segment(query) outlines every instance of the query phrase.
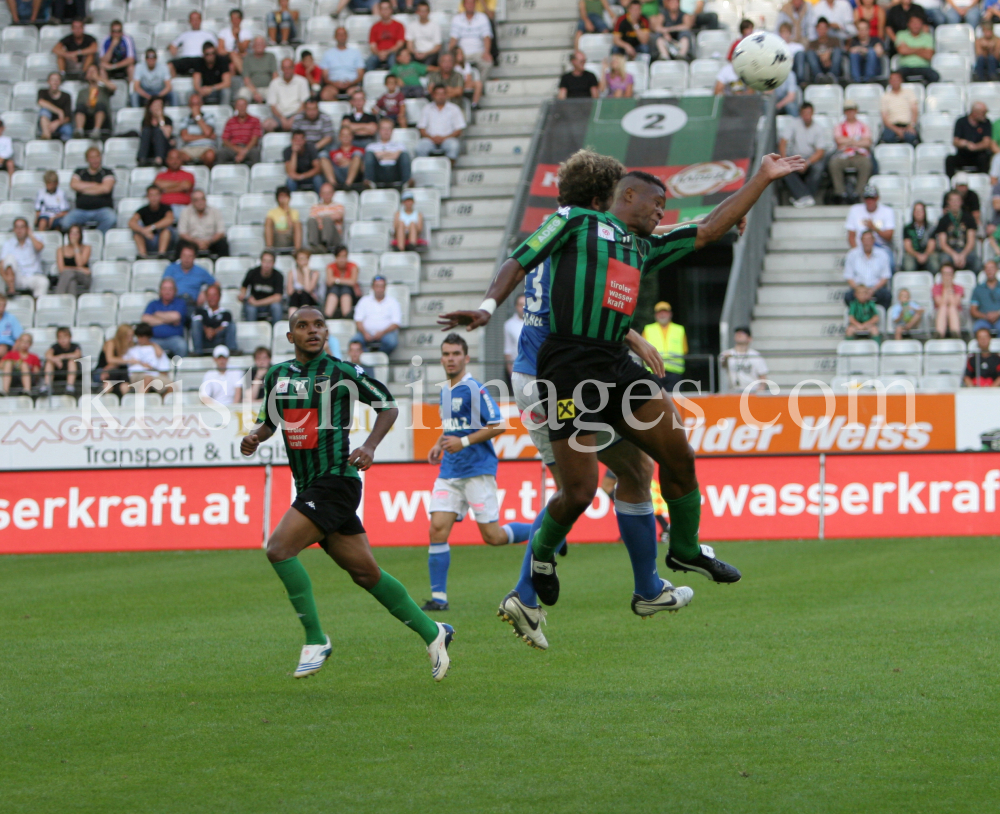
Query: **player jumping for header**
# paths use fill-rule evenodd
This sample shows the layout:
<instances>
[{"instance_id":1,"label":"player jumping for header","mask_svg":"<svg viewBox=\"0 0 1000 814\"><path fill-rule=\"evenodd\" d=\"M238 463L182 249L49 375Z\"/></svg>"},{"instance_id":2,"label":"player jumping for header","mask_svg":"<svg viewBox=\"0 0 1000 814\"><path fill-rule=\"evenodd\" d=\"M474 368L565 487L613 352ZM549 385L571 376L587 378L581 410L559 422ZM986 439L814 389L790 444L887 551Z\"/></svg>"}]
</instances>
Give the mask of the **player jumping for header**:
<instances>
[{"instance_id":1,"label":"player jumping for header","mask_svg":"<svg viewBox=\"0 0 1000 814\"><path fill-rule=\"evenodd\" d=\"M328 330L322 311L314 307L303 307L291 314L288 337L295 349L295 359L272 366L265 376L262 405L257 425L241 442L241 452L248 457L281 426L298 495L267 541L267 556L285 587L305 630L306 640L294 676L300 678L319 672L333 648L320 624L309 576L296 555L318 541L331 558L396 617L425 640L435 681L444 679L450 664L448 649L454 634L452 626L436 623L420 610L401 583L380 568L373 557L365 530L356 512L361 500L362 486L358 471L370 468L377 448L399 414L387 387L364 374L363 369L325 354ZM377 417L367 440L349 454L349 432L356 398L376 409Z\"/></svg>"},{"instance_id":2,"label":"player jumping for header","mask_svg":"<svg viewBox=\"0 0 1000 814\"><path fill-rule=\"evenodd\" d=\"M499 463L491 440L502 433L500 410L486 388L466 371L469 360L467 341L457 334L448 334L441 345L441 363L448 377L448 383L441 388L440 404L443 433L429 452L428 462L440 465L439 475L435 481L430 502L430 540L428 566L430 575L432 598L421 609L425 611L448 610L447 579L450 562L449 536L453 525L471 509L484 542L495 547L528 540L529 523L498 524L500 508L495 477Z\"/></svg>"}]
</instances>

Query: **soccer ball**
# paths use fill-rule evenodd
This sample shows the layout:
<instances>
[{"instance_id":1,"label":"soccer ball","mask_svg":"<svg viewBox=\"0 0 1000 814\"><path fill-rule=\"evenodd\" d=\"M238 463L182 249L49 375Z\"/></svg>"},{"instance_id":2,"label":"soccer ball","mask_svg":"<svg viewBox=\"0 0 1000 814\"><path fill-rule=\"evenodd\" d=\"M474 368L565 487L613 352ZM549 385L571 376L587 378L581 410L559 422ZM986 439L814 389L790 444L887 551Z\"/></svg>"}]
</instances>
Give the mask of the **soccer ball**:
<instances>
[{"instance_id":1,"label":"soccer ball","mask_svg":"<svg viewBox=\"0 0 1000 814\"><path fill-rule=\"evenodd\" d=\"M792 59L786 44L778 35L766 32L757 32L746 37L737 45L732 58L732 66L739 79L747 86L760 92L773 90L781 85L787 77L792 66Z\"/></svg>"}]
</instances>

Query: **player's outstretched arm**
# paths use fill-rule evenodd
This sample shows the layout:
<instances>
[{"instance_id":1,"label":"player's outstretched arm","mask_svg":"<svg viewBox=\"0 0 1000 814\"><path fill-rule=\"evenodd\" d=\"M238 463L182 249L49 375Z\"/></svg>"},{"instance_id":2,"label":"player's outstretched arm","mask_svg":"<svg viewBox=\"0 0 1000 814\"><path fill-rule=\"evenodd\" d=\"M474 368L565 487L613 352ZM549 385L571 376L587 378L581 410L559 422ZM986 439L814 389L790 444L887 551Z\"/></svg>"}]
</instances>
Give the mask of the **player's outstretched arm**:
<instances>
[{"instance_id":1,"label":"player's outstretched arm","mask_svg":"<svg viewBox=\"0 0 1000 814\"><path fill-rule=\"evenodd\" d=\"M395 421L398 415L398 408L391 407L377 412L376 420L368 437L365 442L351 453L347 462L361 470L366 470L372 465L376 448L383 439Z\"/></svg>"},{"instance_id":2,"label":"player's outstretched arm","mask_svg":"<svg viewBox=\"0 0 1000 814\"><path fill-rule=\"evenodd\" d=\"M804 158L797 156L782 158L777 154L769 154L763 157L760 167L751 179L739 190L716 207L698 226L695 249L699 249L720 239L746 215L771 183L794 172L804 172L807 166Z\"/></svg>"},{"instance_id":3,"label":"player's outstretched arm","mask_svg":"<svg viewBox=\"0 0 1000 814\"><path fill-rule=\"evenodd\" d=\"M503 303L524 279L526 271L516 260L509 258L501 267L490 285L486 294L485 304L492 302L493 308ZM456 311L439 315L438 322L444 332L460 325L466 325L469 331L487 324L492 316L492 310L481 309L474 311Z\"/></svg>"},{"instance_id":4,"label":"player's outstretched arm","mask_svg":"<svg viewBox=\"0 0 1000 814\"><path fill-rule=\"evenodd\" d=\"M247 457L253 455L260 443L267 441L274 434L274 429L264 423L255 428L247 435L242 439L240 448L241 454Z\"/></svg>"}]
</instances>

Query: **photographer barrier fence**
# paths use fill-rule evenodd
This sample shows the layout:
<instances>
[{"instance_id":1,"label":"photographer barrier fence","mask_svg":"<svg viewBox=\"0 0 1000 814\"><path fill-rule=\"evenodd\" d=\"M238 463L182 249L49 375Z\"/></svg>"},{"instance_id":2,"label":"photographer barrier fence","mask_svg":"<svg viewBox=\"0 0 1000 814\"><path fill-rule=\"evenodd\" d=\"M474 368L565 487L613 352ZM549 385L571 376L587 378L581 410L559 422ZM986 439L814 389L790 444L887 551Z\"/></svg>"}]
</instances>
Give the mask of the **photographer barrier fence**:
<instances>
[{"instance_id":1,"label":"photographer barrier fence","mask_svg":"<svg viewBox=\"0 0 1000 814\"><path fill-rule=\"evenodd\" d=\"M701 537L704 542L728 540L997 535L1000 452L826 454L700 458L698 473L703 498ZM0 553L13 554L74 552L258 548L290 504L294 486L287 466L171 467L161 469L18 471L0 471ZM429 498L437 468L427 463L378 463L364 474L365 489L360 514L374 546L427 544ZM543 493L539 461L501 461L498 473L501 522L530 522L556 486L548 479ZM611 500L601 491L569 537L575 543L615 541L619 536ZM454 529L451 544L480 544L476 524L468 518Z\"/></svg>"}]
</instances>

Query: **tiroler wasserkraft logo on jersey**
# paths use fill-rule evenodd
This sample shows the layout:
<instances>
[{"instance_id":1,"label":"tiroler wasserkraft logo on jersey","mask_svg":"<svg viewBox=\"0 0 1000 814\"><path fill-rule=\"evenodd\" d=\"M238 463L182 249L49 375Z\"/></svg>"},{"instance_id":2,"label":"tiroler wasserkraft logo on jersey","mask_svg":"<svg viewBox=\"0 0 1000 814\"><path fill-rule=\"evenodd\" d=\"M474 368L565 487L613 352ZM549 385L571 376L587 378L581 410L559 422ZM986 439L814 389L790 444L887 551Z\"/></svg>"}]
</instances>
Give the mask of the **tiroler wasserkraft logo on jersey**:
<instances>
[{"instance_id":1,"label":"tiroler wasserkraft logo on jersey","mask_svg":"<svg viewBox=\"0 0 1000 814\"><path fill-rule=\"evenodd\" d=\"M565 220L557 215L553 215L547 224L546 224L528 240L528 245L537 252L554 236L559 232L566 222Z\"/></svg>"}]
</instances>

